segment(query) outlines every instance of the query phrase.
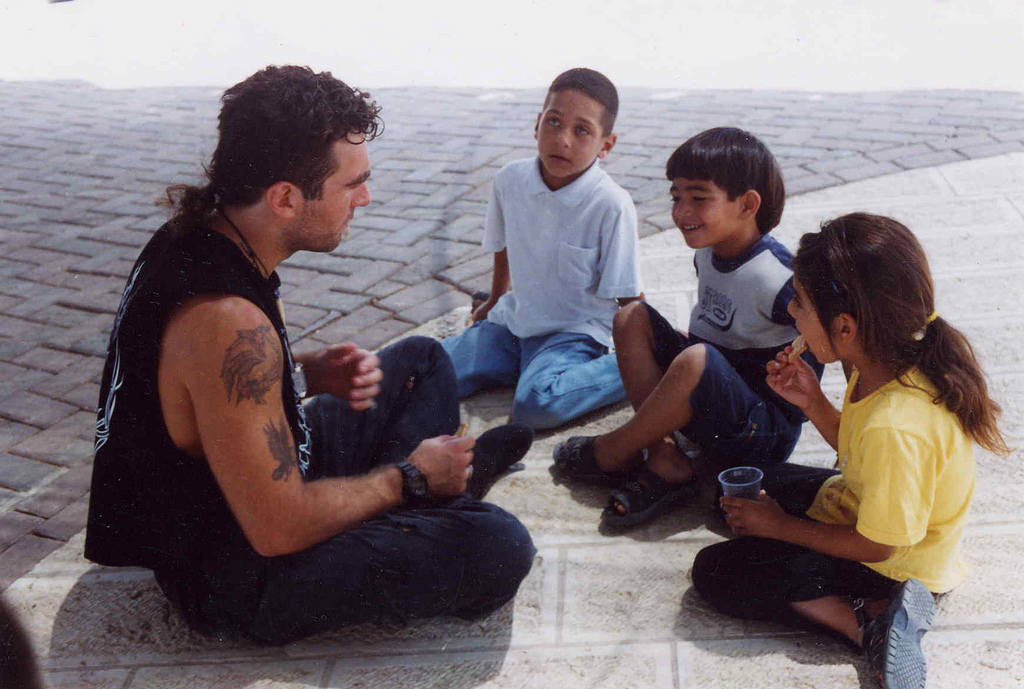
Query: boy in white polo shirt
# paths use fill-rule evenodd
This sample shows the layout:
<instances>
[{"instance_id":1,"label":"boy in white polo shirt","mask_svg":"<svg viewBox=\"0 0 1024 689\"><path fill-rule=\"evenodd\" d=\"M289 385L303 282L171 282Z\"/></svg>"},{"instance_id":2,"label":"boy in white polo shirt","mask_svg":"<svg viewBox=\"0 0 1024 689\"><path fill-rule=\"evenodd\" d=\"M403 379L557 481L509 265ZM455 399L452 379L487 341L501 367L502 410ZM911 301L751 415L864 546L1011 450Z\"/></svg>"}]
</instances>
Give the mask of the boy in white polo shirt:
<instances>
[{"instance_id":1,"label":"boy in white polo shirt","mask_svg":"<svg viewBox=\"0 0 1024 689\"><path fill-rule=\"evenodd\" d=\"M471 328L441 342L455 365L460 399L488 386L516 386L511 417L536 429L553 428L594 409L626 399L614 353L610 355L612 321L619 305L641 298L636 211L630 196L601 169L596 159L605 158L617 142L612 130L618 107L617 89L602 73L578 67L559 75L551 84L535 128L539 156L510 163L496 174L488 210L483 247L495 256L492 289L487 299L473 310Z\"/></svg>"}]
</instances>

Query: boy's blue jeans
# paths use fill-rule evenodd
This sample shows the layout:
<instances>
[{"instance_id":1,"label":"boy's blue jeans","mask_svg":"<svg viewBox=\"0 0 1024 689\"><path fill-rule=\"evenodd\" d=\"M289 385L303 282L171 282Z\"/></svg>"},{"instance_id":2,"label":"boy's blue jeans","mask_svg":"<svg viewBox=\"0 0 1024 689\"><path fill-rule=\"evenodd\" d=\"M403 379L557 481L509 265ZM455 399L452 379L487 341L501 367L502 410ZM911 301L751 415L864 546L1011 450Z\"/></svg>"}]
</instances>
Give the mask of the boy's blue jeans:
<instances>
[{"instance_id":1,"label":"boy's blue jeans","mask_svg":"<svg viewBox=\"0 0 1024 689\"><path fill-rule=\"evenodd\" d=\"M264 558L247 547L216 554L189 571L157 573L159 583L193 628L212 635L243 635L265 643L281 643L353 624L367 622L400 623L443 615L471 618L489 613L512 599L530 569L536 550L523 523L499 507L461 495L453 499L396 508L298 553ZM313 479L330 476L358 476L408 456L422 439L455 432L459 421L454 374L449 360L435 339L411 336L379 352L384 379L373 410L356 412L340 399L323 394L305 407L313 438Z\"/></svg>"},{"instance_id":2,"label":"boy's blue jeans","mask_svg":"<svg viewBox=\"0 0 1024 689\"><path fill-rule=\"evenodd\" d=\"M556 427L595 409L624 400L626 396L615 356L590 336L578 333L558 332L541 336L518 338L506 327L484 320L477 323L459 335L443 340L442 344L452 360L458 381L458 398L464 398L486 387L516 386L511 418L538 430Z\"/></svg>"}]
</instances>

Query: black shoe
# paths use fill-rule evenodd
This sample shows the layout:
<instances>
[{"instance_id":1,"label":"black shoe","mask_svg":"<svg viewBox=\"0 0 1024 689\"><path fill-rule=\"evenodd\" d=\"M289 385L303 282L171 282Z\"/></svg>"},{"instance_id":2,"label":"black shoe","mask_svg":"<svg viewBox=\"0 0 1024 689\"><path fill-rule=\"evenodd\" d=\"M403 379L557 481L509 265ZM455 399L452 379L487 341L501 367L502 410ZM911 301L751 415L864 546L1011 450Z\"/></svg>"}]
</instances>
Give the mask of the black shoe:
<instances>
[{"instance_id":1,"label":"black shoe","mask_svg":"<svg viewBox=\"0 0 1024 689\"><path fill-rule=\"evenodd\" d=\"M467 483L467 493L475 499L481 499L497 477L525 456L532 443L534 435L530 427L521 423L510 423L486 431L477 438L474 448L473 472Z\"/></svg>"}]
</instances>

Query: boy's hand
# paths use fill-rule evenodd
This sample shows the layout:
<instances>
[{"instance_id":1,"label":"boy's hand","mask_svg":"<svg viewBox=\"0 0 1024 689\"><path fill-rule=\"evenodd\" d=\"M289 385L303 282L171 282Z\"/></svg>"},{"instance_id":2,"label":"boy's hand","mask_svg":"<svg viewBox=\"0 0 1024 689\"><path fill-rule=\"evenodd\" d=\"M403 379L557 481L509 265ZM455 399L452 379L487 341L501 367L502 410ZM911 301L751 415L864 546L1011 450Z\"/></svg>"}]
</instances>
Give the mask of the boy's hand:
<instances>
[{"instance_id":1,"label":"boy's hand","mask_svg":"<svg viewBox=\"0 0 1024 689\"><path fill-rule=\"evenodd\" d=\"M778 533L780 520L787 518L786 514L773 498L771 498L762 490L757 500L752 500L741 498L724 496L720 498L720 504L725 513L725 520L735 534L770 537Z\"/></svg>"},{"instance_id":2,"label":"boy's hand","mask_svg":"<svg viewBox=\"0 0 1024 689\"><path fill-rule=\"evenodd\" d=\"M434 497L452 497L465 492L467 483L472 471L474 438L445 435L423 440L407 459L426 476L429 494Z\"/></svg>"},{"instance_id":3,"label":"boy's hand","mask_svg":"<svg viewBox=\"0 0 1024 689\"><path fill-rule=\"evenodd\" d=\"M489 312L496 303L496 300L490 299L490 298L478 306L472 312L469 321L469 326L479 321L485 320Z\"/></svg>"},{"instance_id":4,"label":"boy's hand","mask_svg":"<svg viewBox=\"0 0 1024 689\"><path fill-rule=\"evenodd\" d=\"M348 401L351 408L358 411L368 409L374 405L373 399L380 392L379 383L383 378L378 357L369 351L358 348L355 344L347 343L329 347L303 359L303 364L311 394L329 393Z\"/></svg>"},{"instance_id":5,"label":"boy's hand","mask_svg":"<svg viewBox=\"0 0 1024 689\"><path fill-rule=\"evenodd\" d=\"M786 347L783 351L779 352L774 361L769 361L766 367L767 371L766 381L769 387L787 401L804 410L821 395L820 385L816 375L811 367L800 356L790 360L791 347Z\"/></svg>"}]
</instances>

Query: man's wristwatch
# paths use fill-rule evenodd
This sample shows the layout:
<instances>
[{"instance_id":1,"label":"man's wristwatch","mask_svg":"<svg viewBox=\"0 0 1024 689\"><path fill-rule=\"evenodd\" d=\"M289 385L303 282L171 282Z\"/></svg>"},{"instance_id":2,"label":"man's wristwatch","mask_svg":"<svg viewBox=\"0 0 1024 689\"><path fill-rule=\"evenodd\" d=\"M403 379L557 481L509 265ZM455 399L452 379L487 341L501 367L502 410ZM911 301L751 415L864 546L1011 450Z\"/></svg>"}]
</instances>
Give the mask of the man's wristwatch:
<instances>
[{"instance_id":1,"label":"man's wristwatch","mask_svg":"<svg viewBox=\"0 0 1024 689\"><path fill-rule=\"evenodd\" d=\"M403 497L406 499L418 499L427 496L428 482L426 476L414 465L410 462L404 461L396 465L398 469L402 472L403 484Z\"/></svg>"}]
</instances>

